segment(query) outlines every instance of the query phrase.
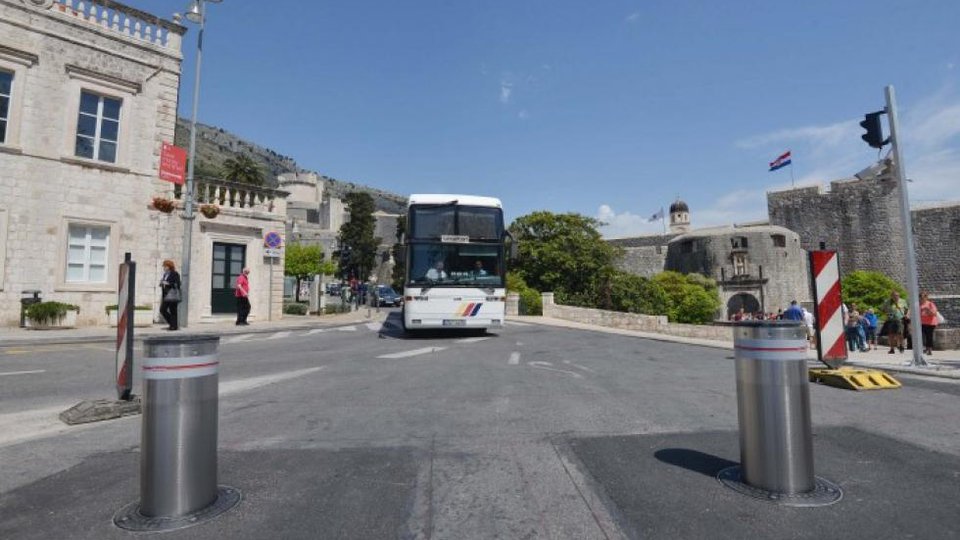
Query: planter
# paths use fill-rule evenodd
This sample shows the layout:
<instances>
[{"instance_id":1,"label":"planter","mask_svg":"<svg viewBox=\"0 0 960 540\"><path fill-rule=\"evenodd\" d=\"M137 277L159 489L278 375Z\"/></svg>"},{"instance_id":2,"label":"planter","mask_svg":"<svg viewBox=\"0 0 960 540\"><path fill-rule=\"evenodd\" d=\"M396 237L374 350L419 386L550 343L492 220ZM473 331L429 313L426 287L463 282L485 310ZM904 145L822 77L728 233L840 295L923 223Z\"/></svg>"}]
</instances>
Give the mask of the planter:
<instances>
[{"instance_id":1,"label":"planter","mask_svg":"<svg viewBox=\"0 0 960 540\"><path fill-rule=\"evenodd\" d=\"M214 219L219 215L220 211L219 206L212 204L202 204L199 208L200 213L209 219Z\"/></svg>"},{"instance_id":2,"label":"planter","mask_svg":"<svg viewBox=\"0 0 960 540\"><path fill-rule=\"evenodd\" d=\"M150 327L153 323L153 310L142 310L134 309L134 327ZM116 327L118 324L118 310L114 309L108 309L107 314L110 327Z\"/></svg>"},{"instance_id":3,"label":"planter","mask_svg":"<svg viewBox=\"0 0 960 540\"><path fill-rule=\"evenodd\" d=\"M76 327L78 312L73 310L68 310L62 319L58 321L47 321L43 323L39 323L29 318L26 319L25 324L26 328L37 330L68 329Z\"/></svg>"},{"instance_id":4,"label":"planter","mask_svg":"<svg viewBox=\"0 0 960 540\"><path fill-rule=\"evenodd\" d=\"M173 200L167 199L163 197L153 197L151 206L155 209L164 213L171 213L175 208L175 203Z\"/></svg>"}]
</instances>

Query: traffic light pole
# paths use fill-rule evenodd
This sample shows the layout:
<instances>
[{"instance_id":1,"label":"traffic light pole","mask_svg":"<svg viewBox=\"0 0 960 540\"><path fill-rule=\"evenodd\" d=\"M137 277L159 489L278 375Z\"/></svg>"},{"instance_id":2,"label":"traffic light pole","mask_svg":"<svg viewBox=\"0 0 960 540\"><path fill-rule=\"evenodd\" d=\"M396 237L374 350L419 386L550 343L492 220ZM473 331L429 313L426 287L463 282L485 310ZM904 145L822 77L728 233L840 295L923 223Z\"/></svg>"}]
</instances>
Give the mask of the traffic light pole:
<instances>
[{"instance_id":1,"label":"traffic light pole","mask_svg":"<svg viewBox=\"0 0 960 540\"><path fill-rule=\"evenodd\" d=\"M927 362L923 358L922 353L923 347L920 314L918 276L907 185L907 179L899 139L899 129L894 86L888 85L885 90L890 131L895 171L898 179L901 199L900 205L906 263L906 277L909 299L910 328L912 336L912 351L913 355L912 366L928 366Z\"/></svg>"}]
</instances>

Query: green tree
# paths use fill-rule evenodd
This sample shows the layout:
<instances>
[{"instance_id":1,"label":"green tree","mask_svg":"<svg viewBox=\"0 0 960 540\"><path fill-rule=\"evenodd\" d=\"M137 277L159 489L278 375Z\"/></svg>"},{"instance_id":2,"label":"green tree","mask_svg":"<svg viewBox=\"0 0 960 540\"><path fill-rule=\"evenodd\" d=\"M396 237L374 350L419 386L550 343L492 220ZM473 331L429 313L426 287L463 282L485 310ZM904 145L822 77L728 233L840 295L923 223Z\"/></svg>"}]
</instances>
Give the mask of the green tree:
<instances>
[{"instance_id":1,"label":"green tree","mask_svg":"<svg viewBox=\"0 0 960 540\"><path fill-rule=\"evenodd\" d=\"M264 174L262 169L258 163L247 154L237 154L236 156L227 159L222 163L221 173L225 179L230 181L258 186L263 184L264 180Z\"/></svg>"},{"instance_id":2,"label":"green tree","mask_svg":"<svg viewBox=\"0 0 960 540\"><path fill-rule=\"evenodd\" d=\"M296 286L295 291L296 301L300 302L300 285L303 280L318 274L328 275L333 274L336 268L332 262L324 260L323 252L319 246L313 245L290 244L285 247L284 264L284 275L296 278Z\"/></svg>"},{"instance_id":3,"label":"green tree","mask_svg":"<svg viewBox=\"0 0 960 540\"><path fill-rule=\"evenodd\" d=\"M393 287L398 293L402 293L405 283L406 261L404 255L401 242L405 233L406 225L406 215L401 215L397 221L395 236L396 241L392 247L391 251L394 261L394 265L391 277Z\"/></svg>"},{"instance_id":4,"label":"green tree","mask_svg":"<svg viewBox=\"0 0 960 540\"><path fill-rule=\"evenodd\" d=\"M542 300L540 292L532 288L515 272L508 272L506 278L506 288L508 292L514 292L519 294L520 299L519 311L520 315L542 315Z\"/></svg>"},{"instance_id":5,"label":"green tree","mask_svg":"<svg viewBox=\"0 0 960 540\"><path fill-rule=\"evenodd\" d=\"M340 274L353 275L361 281L366 281L366 277L370 274L374 266L378 247L382 239L374 238L375 220L373 214L375 207L373 197L367 192L354 191L344 196L344 202L349 206L349 220L342 225L338 237L343 255L340 262Z\"/></svg>"},{"instance_id":6,"label":"green tree","mask_svg":"<svg viewBox=\"0 0 960 540\"><path fill-rule=\"evenodd\" d=\"M662 287L666 294L668 300L666 314L671 322L698 324L706 324L713 321L721 305L715 281L699 274L683 274L672 271L665 271L653 277L653 281Z\"/></svg>"},{"instance_id":7,"label":"green tree","mask_svg":"<svg viewBox=\"0 0 960 540\"><path fill-rule=\"evenodd\" d=\"M510 231L519 243L519 252L515 267L518 274L533 290L554 292L558 302L572 305L599 306L604 273L612 271L614 261L619 256L620 250L604 241L597 229L601 222L592 218L573 213L557 214L545 211L539 211L516 219L510 226Z\"/></svg>"},{"instance_id":8,"label":"green tree","mask_svg":"<svg viewBox=\"0 0 960 540\"><path fill-rule=\"evenodd\" d=\"M880 310L885 301L890 297L890 292L896 290L902 298L906 298L907 294L904 288L897 282L882 273L873 271L854 271L841 279L841 289L844 302L848 305L854 304L862 312L871 307L876 311Z\"/></svg>"},{"instance_id":9,"label":"green tree","mask_svg":"<svg viewBox=\"0 0 960 540\"><path fill-rule=\"evenodd\" d=\"M644 277L620 271L616 271L611 274L609 281L609 309L618 311L651 315L662 315L667 313L669 301L666 291L656 282Z\"/></svg>"}]
</instances>

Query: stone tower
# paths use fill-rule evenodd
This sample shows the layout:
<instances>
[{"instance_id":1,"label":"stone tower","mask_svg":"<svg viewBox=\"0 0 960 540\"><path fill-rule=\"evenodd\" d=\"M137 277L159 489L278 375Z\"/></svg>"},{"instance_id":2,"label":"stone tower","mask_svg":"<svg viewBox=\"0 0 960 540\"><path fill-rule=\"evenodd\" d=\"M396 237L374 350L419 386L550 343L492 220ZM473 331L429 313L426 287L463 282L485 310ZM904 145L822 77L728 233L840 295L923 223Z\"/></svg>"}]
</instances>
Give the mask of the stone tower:
<instances>
[{"instance_id":1,"label":"stone tower","mask_svg":"<svg viewBox=\"0 0 960 540\"><path fill-rule=\"evenodd\" d=\"M690 218L688 205L678 197L675 202L671 204L669 209L670 215L670 231L677 234L684 233L690 230Z\"/></svg>"}]
</instances>

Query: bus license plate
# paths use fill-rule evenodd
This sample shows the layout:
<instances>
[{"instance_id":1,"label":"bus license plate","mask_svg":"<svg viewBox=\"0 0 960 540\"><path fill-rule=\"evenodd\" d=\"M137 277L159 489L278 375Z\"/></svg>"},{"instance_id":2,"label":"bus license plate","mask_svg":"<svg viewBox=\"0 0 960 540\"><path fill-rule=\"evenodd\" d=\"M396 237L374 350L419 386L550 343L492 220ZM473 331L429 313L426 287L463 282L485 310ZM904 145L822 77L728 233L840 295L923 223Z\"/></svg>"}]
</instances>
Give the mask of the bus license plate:
<instances>
[{"instance_id":1,"label":"bus license plate","mask_svg":"<svg viewBox=\"0 0 960 540\"><path fill-rule=\"evenodd\" d=\"M442 325L445 326L465 326L466 321L461 319L456 319L452 320L450 319L446 319L442 321Z\"/></svg>"}]
</instances>

